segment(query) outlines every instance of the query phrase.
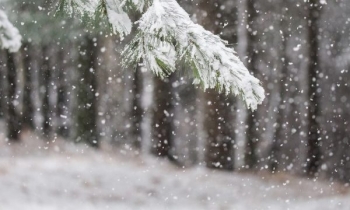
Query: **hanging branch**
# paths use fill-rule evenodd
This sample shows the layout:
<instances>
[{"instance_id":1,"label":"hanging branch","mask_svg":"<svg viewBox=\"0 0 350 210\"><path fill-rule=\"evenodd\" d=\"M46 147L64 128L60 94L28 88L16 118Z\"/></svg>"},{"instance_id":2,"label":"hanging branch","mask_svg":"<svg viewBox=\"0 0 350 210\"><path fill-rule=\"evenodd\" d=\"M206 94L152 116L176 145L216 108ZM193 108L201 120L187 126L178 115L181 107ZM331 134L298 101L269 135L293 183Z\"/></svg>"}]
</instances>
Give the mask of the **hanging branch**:
<instances>
[{"instance_id":1,"label":"hanging branch","mask_svg":"<svg viewBox=\"0 0 350 210\"><path fill-rule=\"evenodd\" d=\"M192 72L194 79L194 84L200 84L204 90L210 88L214 88L221 92L228 94L232 93L237 96L240 96L246 104L248 108L255 110L258 104L261 104L264 98L264 91L258 79L250 74L233 49L228 47L226 41L206 30L201 26L193 22L183 8L174 0L84 0L62 0L64 5L58 8L65 8L71 15L75 10L79 15L84 11L89 14L97 10L103 6L106 15L115 32L119 34L122 38L131 33L132 23L127 13L132 8L136 11L143 13L140 19L135 23L138 25L136 34L132 41L126 46L122 53L124 66L136 65L142 60L145 67L161 78L167 77L176 70L176 64L181 61L184 61Z\"/></svg>"}]
</instances>

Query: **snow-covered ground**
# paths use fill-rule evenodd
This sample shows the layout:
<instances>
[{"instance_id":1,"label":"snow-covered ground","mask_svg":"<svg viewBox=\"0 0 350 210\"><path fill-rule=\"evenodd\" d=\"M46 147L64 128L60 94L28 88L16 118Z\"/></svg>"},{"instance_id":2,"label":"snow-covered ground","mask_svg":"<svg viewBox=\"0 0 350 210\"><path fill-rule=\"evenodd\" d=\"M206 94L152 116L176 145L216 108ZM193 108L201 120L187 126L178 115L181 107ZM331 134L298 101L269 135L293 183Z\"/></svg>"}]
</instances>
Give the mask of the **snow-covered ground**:
<instances>
[{"instance_id":1,"label":"snow-covered ground","mask_svg":"<svg viewBox=\"0 0 350 210\"><path fill-rule=\"evenodd\" d=\"M29 133L23 134L25 141L19 145L8 145L4 140L3 135L0 131L0 210L86 210L119 209L123 210L134 209L173 209L179 210L183 209L200 210L205 209L216 210L246 210L263 209L282 210L293 209L308 210L332 210L330 209L350 210L350 195L345 187L341 185L303 179L281 174L272 176L267 173L256 175L243 172L232 173L209 170L200 167L183 169L178 168L163 160L159 161L151 157L134 157L130 155L126 155L117 148L105 148L103 153L87 148L82 145L72 145L61 140L49 145Z\"/></svg>"}]
</instances>

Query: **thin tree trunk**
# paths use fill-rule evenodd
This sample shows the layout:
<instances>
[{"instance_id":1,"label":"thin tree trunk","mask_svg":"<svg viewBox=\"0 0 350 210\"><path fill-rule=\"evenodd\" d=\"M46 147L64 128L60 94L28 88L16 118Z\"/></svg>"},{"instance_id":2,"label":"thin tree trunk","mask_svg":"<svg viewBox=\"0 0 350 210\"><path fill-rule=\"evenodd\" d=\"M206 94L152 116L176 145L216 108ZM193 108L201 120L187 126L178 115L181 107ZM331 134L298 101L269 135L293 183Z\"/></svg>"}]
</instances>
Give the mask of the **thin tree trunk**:
<instances>
[{"instance_id":1,"label":"thin tree trunk","mask_svg":"<svg viewBox=\"0 0 350 210\"><path fill-rule=\"evenodd\" d=\"M247 52L248 60L247 67L256 77L257 71L257 65L258 59L255 47L257 42L256 37L255 24L258 14L254 4L257 1L251 0L247 0L247 16L248 14L247 20L248 24L247 39ZM260 133L257 130L257 111L254 112L249 110L247 116L246 123L248 127L246 133L246 138L245 153L244 160L246 168L254 168L258 162L258 158L256 152L257 145L259 138Z\"/></svg>"},{"instance_id":2,"label":"thin tree trunk","mask_svg":"<svg viewBox=\"0 0 350 210\"><path fill-rule=\"evenodd\" d=\"M58 51L58 55L60 63L58 68L57 89L57 116L59 120L58 125L59 123L57 130L58 135L59 135L65 138L68 138L69 132L67 125L68 111L68 105L69 101L67 93L67 81L68 83L66 76L66 61L64 57L64 51L65 50L61 49Z\"/></svg>"},{"instance_id":3,"label":"thin tree trunk","mask_svg":"<svg viewBox=\"0 0 350 210\"><path fill-rule=\"evenodd\" d=\"M173 146L173 135L172 133L174 129L173 122L174 106L172 103L173 99L172 82L172 78L175 75L171 75L171 76L163 80L158 77L154 76L154 100L153 117L152 130L153 128L151 143L151 153L156 156L163 157L167 157L171 160L174 160L172 152Z\"/></svg>"},{"instance_id":4,"label":"thin tree trunk","mask_svg":"<svg viewBox=\"0 0 350 210\"><path fill-rule=\"evenodd\" d=\"M17 111L16 110L16 105L18 104L16 92L17 85L17 70L16 68L14 54L10 52L8 50L6 51L7 57L7 103L6 101L7 109L6 117L7 131L7 138L11 141L18 142L20 139L20 129L21 127L20 118Z\"/></svg>"},{"instance_id":5,"label":"thin tree trunk","mask_svg":"<svg viewBox=\"0 0 350 210\"><path fill-rule=\"evenodd\" d=\"M280 155L281 145L283 144L283 140L286 138L286 134L284 126L286 118L285 115L285 104L287 91L285 85L288 81L288 75L289 77L288 70L289 61L287 53L287 46L288 38L285 32L285 28L287 23L286 21L282 19L281 24L282 29L281 30L282 39L281 56L282 60L282 64L279 81L279 92L280 90L279 99L278 110L276 122L276 127L274 133L273 140L271 148L270 153L269 167L272 172L278 171L280 163Z\"/></svg>"},{"instance_id":6,"label":"thin tree trunk","mask_svg":"<svg viewBox=\"0 0 350 210\"><path fill-rule=\"evenodd\" d=\"M42 48L43 64L42 62L41 73L41 82L42 82L41 86L42 96L42 107L41 109L43 118L42 127L42 133L44 137L47 141L48 140L50 139L52 124L50 110L51 112L50 101L50 90L51 72L49 58L50 60L49 47L50 46L44 45Z\"/></svg>"},{"instance_id":7,"label":"thin tree trunk","mask_svg":"<svg viewBox=\"0 0 350 210\"><path fill-rule=\"evenodd\" d=\"M77 136L77 141L84 142L91 146L95 147L99 147L99 139L97 123L97 97L96 99L97 81L96 75L97 67L97 49L95 46L96 43L90 37L85 37L80 46L79 64L82 66L78 69L79 73L77 92L77 102L78 104L76 116Z\"/></svg>"},{"instance_id":8,"label":"thin tree trunk","mask_svg":"<svg viewBox=\"0 0 350 210\"><path fill-rule=\"evenodd\" d=\"M309 54L308 71L309 86L308 95L309 99L308 106L308 144L307 163L306 170L309 175L315 175L318 171L321 164L321 147L319 139L319 124L318 119L321 115L319 105L320 107L320 97L318 92L319 86L319 78L318 74L320 73L319 46L319 39L318 41L319 30L318 21L321 14L321 6L319 0L310 0L308 4L308 27L307 25L308 33Z\"/></svg>"},{"instance_id":9,"label":"thin tree trunk","mask_svg":"<svg viewBox=\"0 0 350 210\"><path fill-rule=\"evenodd\" d=\"M4 117L5 109L6 109L5 100L6 96L5 89L5 83L6 73L5 64L3 63L5 59L3 53L0 52L0 118Z\"/></svg>"},{"instance_id":10,"label":"thin tree trunk","mask_svg":"<svg viewBox=\"0 0 350 210\"><path fill-rule=\"evenodd\" d=\"M141 144L142 132L141 127L143 115L143 111L141 102L142 90L142 82L141 67L139 66L135 69L134 74L132 92L133 96L132 105L131 117L132 117L132 129L131 133L133 145L136 148L140 149L142 145Z\"/></svg>"},{"instance_id":11,"label":"thin tree trunk","mask_svg":"<svg viewBox=\"0 0 350 210\"><path fill-rule=\"evenodd\" d=\"M32 100L32 66L31 62L32 62L30 43L24 43L22 52L24 59L23 57L24 75L24 84L23 97L23 101L24 107L23 105L22 123L22 127L25 129L34 129L33 114L34 116L34 106Z\"/></svg>"}]
</instances>

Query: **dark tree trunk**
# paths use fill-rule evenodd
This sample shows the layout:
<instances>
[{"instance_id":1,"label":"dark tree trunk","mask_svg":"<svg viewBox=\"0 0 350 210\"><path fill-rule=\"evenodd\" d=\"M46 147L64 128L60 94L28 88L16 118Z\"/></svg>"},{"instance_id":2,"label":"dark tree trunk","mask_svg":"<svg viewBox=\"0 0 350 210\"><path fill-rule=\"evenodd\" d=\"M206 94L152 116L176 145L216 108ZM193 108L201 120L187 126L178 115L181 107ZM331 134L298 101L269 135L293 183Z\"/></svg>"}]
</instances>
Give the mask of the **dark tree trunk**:
<instances>
[{"instance_id":1,"label":"dark tree trunk","mask_svg":"<svg viewBox=\"0 0 350 210\"><path fill-rule=\"evenodd\" d=\"M232 121L234 113L232 96L227 96L214 90L207 90L204 94L205 111L204 124L204 128L207 134L205 154L206 167L228 170L234 170L234 141L233 137L234 135L233 130L234 130ZM221 6L225 4L226 0L222 0L215 2L209 2L201 0L199 4L199 8L206 12L207 15L201 18L201 22L206 29L211 31L216 34L220 34L223 29L220 25L222 25L226 22L234 23L237 19L237 11L230 9L230 11L223 11ZM237 41L236 35L232 35L229 37L225 37L231 44ZM198 14L202 16L204 14ZM220 16L217 14L223 14Z\"/></svg>"},{"instance_id":2,"label":"dark tree trunk","mask_svg":"<svg viewBox=\"0 0 350 210\"><path fill-rule=\"evenodd\" d=\"M141 126L143 115L143 111L141 102L142 92L142 82L141 67L139 66L135 69L134 74L132 92L133 96L132 103L132 109L131 113L132 123L132 129L131 133L132 139L132 143L134 147L140 149L142 145L141 144L142 133Z\"/></svg>"},{"instance_id":3,"label":"dark tree trunk","mask_svg":"<svg viewBox=\"0 0 350 210\"><path fill-rule=\"evenodd\" d=\"M64 51L65 50L61 49L58 52L58 57L60 62L59 65L58 69L57 88L57 116L59 120L58 125L59 123L57 130L58 135L59 135L65 138L68 138L69 132L67 125L68 111L68 103L69 101L67 93L67 87L68 89L67 83L68 83L66 75L66 61L64 57Z\"/></svg>"},{"instance_id":4,"label":"dark tree trunk","mask_svg":"<svg viewBox=\"0 0 350 210\"><path fill-rule=\"evenodd\" d=\"M321 114L320 111L320 96L318 90L320 88L319 83L320 64L319 55L319 39L318 41L319 30L318 21L321 14L321 6L319 0L310 0L308 4L308 27L307 25L308 33L309 55L308 69L308 75L309 83L308 98L309 98L308 105L308 148L307 157L306 172L311 176L315 175L318 171L321 164L321 147L319 139L319 123L318 121Z\"/></svg>"},{"instance_id":5,"label":"dark tree trunk","mask_svg":"<svg viewBox=\"0 0 350 210\"><path fill-rule=\"evenodd\" d=\"M174 129L173 122L174 106L172 103L173 99L172 82L172 78L175 75L171 75L171 76L163 80L158 77L154 76L154 101L152 129L153 129L152 135L151 146L151 153L157 156L163 157L167 157L171 160L174 160L172 152L173 146L173 135L172 133Z\"/></svg>"},{"instance_id":6,"label":"dark tree trunk","mask_svg":"<svg viewBox=\"0 0 350 210\"><path fill-rule=\"evenodd\" d=\"M6 108L5 99L6 97L5 88L6 68L5 70L6 66L4 63L4 57L3 53L0 52L0 118L4 117L5 110Z\"/></svg>"},{"instance_id":7,"label":"dark tree trunk","mask_svg":"<svg viewBox=\"0 0 350 210\"><path fill-rule=\"evenodd\" d=\"M279 98L278 111L276 119L276 127L274 133L273 140L270 151L269 168L272 172L278 171L281 159L280 158L281 146L286 137L286 131L284 127L286 119L285 114L285 110L286 104L285 104L287 92L286 86L285 86L288 82L288 76L289 78L288 69L289 61L287 53L287 49L288 37L287 33L285 33L285 28L287 23L282 16L281 25L282 29L281 30L282 39L282 43L280 51L282 60L281 65L281 71L279 77L279 93L280 91Z\"/></svg>"},{"instance_id":8,"label":"dark tree trunk","mask_svg":"<svg viewBox=\"0 0 350 210\"><path fill-rule=\"evenodd\" d=\"M79 73L77 89L77 103L76 124L77 128L76 132L77 136L77 141L84 142L91 146L95 147L99 147L99 139L97 123L97 100L96 96L97 86L97 80L96 76L97 66L97 47L95 47L96 42L94 42L92 38L87 37L80 43L79 54L79 64L80 66L78 70Z\"/></svg>"},{"instance_id":9,"label":"dark tree trunk","mask_svg":"<svg viewBox=\"0 0 350 210\"><path fill-rule=\"evenodd\" d=\"M199 150L198 135L197 112L198 111L196 102L198 98L197 89L193 84L189 83L188 84L180 85L175 89L176 99L175 103L178 104L175 108L175 112L179 114L175 118L181 122L179 124L175 124L176 130L176 135L179 135L179 137L174 139L182 140L181 146L185 147L184 152L180 152L182 156L187 158L183 160L183 165L186 166L196 165L199 161Z\"/></svg>"},{"instance_id":10,"label":"dark tree trunk","mask_svg":"<svg viewBox=\"0 0 350 210\"><path fill-rule=\"evenodd\" d=\"M232 103L225 94L219 94L214 90L207 90L204 95L205 103L205 112L204 128L207 133L207 140L205 154L205 158L206 166L210 168L214 168L228 170L234 170L234 141L232 137L234 135L232 127L232 115L233 109L231 111Z\"/></svg>"},{"instance_id":11,"label":"dark tree trunk","mask_svg":"<svg viewBox=\"0 0 350 210\"><path fill-rule=\"evenodd\" d=\"M9 141L18 142L20 139L20 127L21 129L20 117L17 111L16 110L16 105L18 104L16 91L17 85L17 71L15 63L15 58L14 54L8 51L6 51L7 57L7 99L6 103L7 107L6 113L7 135L7 139L8 137Z\"/></svg>"},{"instance_id":12,"label":"dark tree trunk","mask_svg":"<svg viewBox=\"0 0 350 210\"><path fill-rule=\"evenodd\" d=\"M41 81L42 105L41 109L43 118L42 127L42 133L44 137L47 140L51 139L50 138L52 125L50 109L50 85L51 77L50 60L49 46L46 45L42 47L42 57L43 59L41 69Z\"/></svg>"},{"instance_id":13,"label":"dark tree trunk","mask_svg":"<svg viewBox=\"0 0 350 210\"><path fill-rule=\"evenodd\" d=\"M33 86L32 79L32 66L31 62L32 62L30 43L24 43L22 50L23 60L24 80L23 101L23 106L22 123L22 127L25 129L34 129L33 114L34 116L34 108L32 100L32 84Z\"/></svg>"},{"instance_id":14,"label":"dark tree trunk","mask_svg":"<svg viewBox=\"0 0 350 210\"><path fill-rule=\"evenodd\" d=\"M258 15L254 0L247 0L247 20L248 24L247 35L247 53L248 59L247 66L248 70L256 76L258 72L257 67L258 57L256 52L256 48L257 38L255 27L256 19ZM256 152L257 145L259 138L260 133L257 130L257 111L254 112L249 110L247 116L246 123L248 127L246 131L246 137L245 154L244 158L245 166L250 169L255 167L258 161L258 158Z\"/></svg>"}]
</instances>

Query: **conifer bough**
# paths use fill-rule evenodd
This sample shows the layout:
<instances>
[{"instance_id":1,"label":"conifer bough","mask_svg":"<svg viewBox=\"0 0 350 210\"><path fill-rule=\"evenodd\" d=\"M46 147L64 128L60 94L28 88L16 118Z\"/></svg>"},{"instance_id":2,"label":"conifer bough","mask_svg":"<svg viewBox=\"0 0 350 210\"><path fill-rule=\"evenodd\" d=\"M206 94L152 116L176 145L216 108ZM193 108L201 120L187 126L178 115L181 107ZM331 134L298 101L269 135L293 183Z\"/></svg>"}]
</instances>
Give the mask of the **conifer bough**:
<instances>
[{"instance_id":1,"label":"conifer bough","mask_svg":"<svg viewBox=\"0 0 350 210\"><path fill-rule=\"evenodd\" d=\"M130 34L133 24L127 12L137 11L142 14L141 18L134 23L138 25L136 35L126 46L122 53L124 66L136 66L142 60L145 67L153 72L158 76L163 78L168 76L176 70L176 64L181 61L186 63L188 68L192 70L192 74L194 78L194 84L199 84L205 89L210 88L214 88L221 92L228 94L232 93L241 97L249 109L255 110L259 104L261 104L264 98L264 90L261 85L259 80L250 74L233 49L226 46L228 43L192 21L188 14L175 0L61 0L58 8L67 12L72 15L76 15L93 18L105 16L112 27L114 32L119 34L121 39Z\"/></svg>"}]
</instances>

